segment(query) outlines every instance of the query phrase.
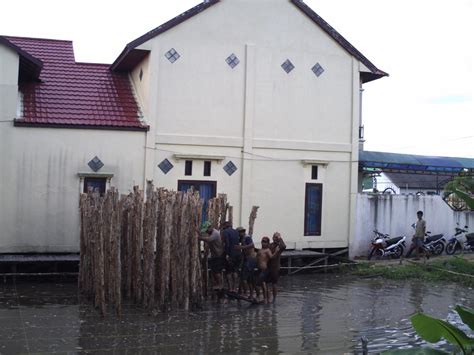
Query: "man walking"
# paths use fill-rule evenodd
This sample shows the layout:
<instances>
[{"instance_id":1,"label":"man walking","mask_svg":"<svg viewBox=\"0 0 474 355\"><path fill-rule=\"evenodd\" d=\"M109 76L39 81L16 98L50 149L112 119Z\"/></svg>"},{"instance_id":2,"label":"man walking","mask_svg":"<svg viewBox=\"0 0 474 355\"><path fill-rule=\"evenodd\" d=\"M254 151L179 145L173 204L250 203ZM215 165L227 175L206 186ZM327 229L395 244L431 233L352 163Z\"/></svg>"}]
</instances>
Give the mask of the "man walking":
<instances>
[{"instance_id":1,"label":"man walking","mask_svg":"<svg viewBox=\"0 0 474 355\"><path fill-rule=\"evenodd\" d=\"M407 258L411 254L414 249L415 251L415 260L419 260L420 252L423 252L424 239L426 232L426 222L423 218L423 212L418 210L417 215L418 220L415 225L415 234L413 235L411 248L407 254ZM425 251L425 255L428 259L430 257Z\"/></svg>"}]
</instances>

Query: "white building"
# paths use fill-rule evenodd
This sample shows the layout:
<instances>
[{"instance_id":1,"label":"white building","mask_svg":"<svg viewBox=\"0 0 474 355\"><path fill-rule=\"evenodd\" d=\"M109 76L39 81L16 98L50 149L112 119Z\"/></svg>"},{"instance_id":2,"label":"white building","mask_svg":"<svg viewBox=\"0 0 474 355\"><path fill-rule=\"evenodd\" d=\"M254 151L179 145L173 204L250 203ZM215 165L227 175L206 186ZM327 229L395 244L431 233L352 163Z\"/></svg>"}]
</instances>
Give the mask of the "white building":
<instances>
[{"instance_id":1,"label":"white building","mask_svg":"<svg viewBox=\"0 0 474 355\"><path fill-rule=\"evenodd\" d=\"M355 209L357 189L360 116L360 94L362 84L387 75L373 64L305 4L298 0L211 0L200 4L130 43L111 66L75 63L70 42L9 37L0 37L0 234L0 252L75 252L79 250L79 192L88 184L115 186L125 194L135 183L143 187L147 180L170 189L184 189L194 184L205 198L225 192L234 208L234 225L247 223L252 205L260 206L255 228L256 239L280 230L289 248L345 248L355 236Z\"/></svg>"}]
</instances>

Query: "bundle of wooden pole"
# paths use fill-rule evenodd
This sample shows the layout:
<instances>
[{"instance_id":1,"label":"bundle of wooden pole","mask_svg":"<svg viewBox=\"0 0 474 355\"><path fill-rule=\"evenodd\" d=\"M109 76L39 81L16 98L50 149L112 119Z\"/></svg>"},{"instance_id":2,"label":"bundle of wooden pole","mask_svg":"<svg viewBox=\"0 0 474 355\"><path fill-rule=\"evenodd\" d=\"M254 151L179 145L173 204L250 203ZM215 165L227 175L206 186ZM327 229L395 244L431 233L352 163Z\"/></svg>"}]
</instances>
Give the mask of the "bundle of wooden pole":
<instances>
[{"instance_id":1,"label":"bundle of wooden pole","mask_svg":"<svg viewBox=\"0 0 474 355\"><path fill-rule=\"evenodd\" d=\"M151 183L147 186L146 201L144 201L144 193L134 186L133 192L118 198L118 192L112 188L103 197L97 192L91 191L80 196L80 214L81 218L79 288L82 294L92 299L95 306L105 315L108 305L113 306L120 315L124 297L151 310L192 309L203 306L205 287L201 270L201 255L197 235L200 226L203 203L196 191L177 192L154 188Z\"/></svg>"}]
</instances>

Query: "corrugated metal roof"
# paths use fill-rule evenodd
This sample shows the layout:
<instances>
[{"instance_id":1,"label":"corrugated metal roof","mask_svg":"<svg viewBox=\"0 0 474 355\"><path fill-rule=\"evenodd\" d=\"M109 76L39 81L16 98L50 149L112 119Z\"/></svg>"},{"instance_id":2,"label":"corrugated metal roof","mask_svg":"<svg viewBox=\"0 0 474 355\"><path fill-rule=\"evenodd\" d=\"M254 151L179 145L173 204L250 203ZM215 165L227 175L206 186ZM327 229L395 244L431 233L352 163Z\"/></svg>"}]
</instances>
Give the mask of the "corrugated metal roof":
<instances>
[{"instance_id":1,"label":"corrugated metal roof","mask_svg":"<svg viewBox=\"0 0 474 355\"><path fill-rule=\"evenodd\" d=\"M404 173L384 172L385 175L396 185L401 188L405 188L423 190L435 190L442 189L447 182L452 180L452 177L441 176L430 174L431 175L408 173Z\"/></svg>"},{"instance_id":2,"label":"corrugated metal roof","mask_svg":"<svg viewBox=\"0 0 474 355\"><path fill-rule=\"evenodd\" d=\"M454 157L430 156L404 154L368 151L359 151L359 165L361 169L366 168L378 168L387 171L411 171L419 173L443 173L447 174L474 173L474 159Z\"/></svg>"},{"instance_id":3,"label":"corrugated metal roof","mask_svg":"<svg viewBox=\"0 0 474 355\"><path fill-rule=\"evenodd\" d=\"M111 72L108 65L100 64L75 63L72 41L16 37L5 37L9 42L43 63L43 68L36 81L19 82L19 89L23 97L23 113L15 122L15 126L54 127L139 130L147 130L148 126L141 121L141 113L133 92L129 77L125 74Z\"/></svg>"}]
</instances>

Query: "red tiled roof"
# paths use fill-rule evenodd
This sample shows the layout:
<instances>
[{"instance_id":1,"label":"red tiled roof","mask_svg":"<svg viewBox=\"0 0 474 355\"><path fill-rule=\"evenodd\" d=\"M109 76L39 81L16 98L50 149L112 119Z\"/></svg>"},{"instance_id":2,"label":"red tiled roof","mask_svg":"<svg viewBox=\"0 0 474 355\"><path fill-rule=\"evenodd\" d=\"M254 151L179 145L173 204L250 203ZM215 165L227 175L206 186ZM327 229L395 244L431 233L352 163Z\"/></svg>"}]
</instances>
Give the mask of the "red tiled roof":
<instances>
[{"instance_id":1,"label":"red tiled roof","mask_svg":"<svg viewBox=\"0 0 474 355\"><path fill-rule=\"evenodd\" d=\"M129 78L127 74L110 72L109 65L101 64L75 63L72 41L13 37L4 37L10 42L32 56L42 61L43 65L38 81L20 82L18 87L23 95L23 112L21 117L15 120L15 126L37 126L79 128L142 130L147 130L148 126L141 122L141 113L133 92Z\"/></svg>"}]
</instances>

